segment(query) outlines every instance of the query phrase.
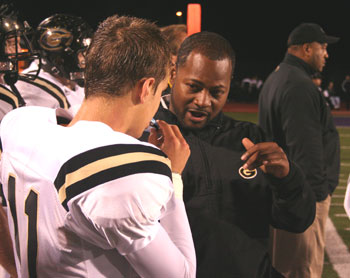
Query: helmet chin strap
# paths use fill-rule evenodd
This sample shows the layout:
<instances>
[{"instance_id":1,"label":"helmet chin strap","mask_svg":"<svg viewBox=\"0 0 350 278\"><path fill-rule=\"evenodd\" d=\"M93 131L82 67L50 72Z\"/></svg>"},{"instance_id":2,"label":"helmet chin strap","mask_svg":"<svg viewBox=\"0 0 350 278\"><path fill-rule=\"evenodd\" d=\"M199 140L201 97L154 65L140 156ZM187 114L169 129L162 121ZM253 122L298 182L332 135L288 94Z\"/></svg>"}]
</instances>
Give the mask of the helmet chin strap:
<instances>
[{"instance_id":1,"label":"helmet chin strap","mask_svg":"<svg viewBox=\"0 0 350 278\"><path fill-rule=\"evenodd\" d=\"M25 106L25 102L15 85L18 79L18 72L7 72L9 73L5 73L4 77L4 81L9 85L12 91L18 99L19 107Z\"/></svg>"},{"instance_id":2,"label":"helmet chin strap","mask_svg":"<svg viewBox=\"0 0 350 278\"><path fill-rule=\"evenodd\" d=\"M42 69L45 71L49 73L53 76L60 82L66 86L73 90L75 89L76 82L72 80L70 80L69 76L66 75L65 72L64 72L57 67L51 64L51 63L47 61L46 60L44 64L43 62Z\"/></svg>"},{"instance_id":3,"label":"helmet chin strap","mask_svg":"<svg viewBox=\"0 0 350 278\"><path fill-rule=\"evenodd\" d=\"M67 76L64 71L60 70L57 66L54 65L50 62L46 60L43 62L42 69L47 72L54 76L55 77L60 79L68 79Z\"/></svg>"}]
</instances>

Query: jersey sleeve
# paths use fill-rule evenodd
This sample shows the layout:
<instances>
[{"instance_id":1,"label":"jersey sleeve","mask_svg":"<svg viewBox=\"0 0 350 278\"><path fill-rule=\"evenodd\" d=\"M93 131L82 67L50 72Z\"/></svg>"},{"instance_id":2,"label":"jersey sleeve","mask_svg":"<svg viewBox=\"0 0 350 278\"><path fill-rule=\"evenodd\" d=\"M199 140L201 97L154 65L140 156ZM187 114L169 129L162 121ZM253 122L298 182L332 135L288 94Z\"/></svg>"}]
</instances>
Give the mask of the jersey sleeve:
<instances>
[{"instance_id":1,"label":"jersey sleeve","mask_svg":"<svg viewBox=\"0 0 350 278\"><path fill-rule=\"evenodd\" d=\"M96 148L80 154L68 160L61 168L54 183L58 192L58 198L67 211L66 226L80 236L100 247L106 249L115 248L123 255L144 247L154 238L159 228L159 219L169 211L175 205L171 201L173 194L172 176L169 159L160 150L150 146L133 144L118 144Z\"/></svg>"},{"instance_id":2,"label":"jersey sleeve","mask_svg":"<svg viewBox=\"0 0 350 278\"><path fill-rule=\"evenodd\" d=\"M159 219L167 212L172 209L170 200L173 193L169 179L155 174L137 174L109 182L82 194L70 201L69 205L69 212L66 218L66 226L87 240L100 247L106 249L116 248L120 254L125 255L140 249L144 247L152 241L158 232L160 226Z\"/></svg>"},{"instance_id":3,"label":"jersey sleeve","mask_svg":"<svg viewBox=\"0 0 350 278\"><path fill-rule=\"evenodd\" d=\"M173 174L174 193L171 201L175 203L175 207L160 220L161 227L153 240L144 248L128 254L126 258L136 271L142 277L152 277L156 278L167 277L171 278L184 277L196 277L196 256L190 228L184 204L182 200L182 190L183 186L180 174Z\"/></svg>"}]
</instances>

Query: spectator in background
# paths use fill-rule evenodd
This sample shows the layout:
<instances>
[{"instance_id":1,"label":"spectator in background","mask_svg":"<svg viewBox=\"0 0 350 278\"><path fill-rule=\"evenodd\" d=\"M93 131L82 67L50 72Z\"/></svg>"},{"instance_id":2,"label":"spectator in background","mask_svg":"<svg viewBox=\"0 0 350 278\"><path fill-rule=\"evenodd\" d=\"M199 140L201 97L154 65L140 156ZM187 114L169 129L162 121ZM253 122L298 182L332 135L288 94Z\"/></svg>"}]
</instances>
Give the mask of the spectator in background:
<instances>
[{"instance_id":1,"label":"spectator in background","mask_svg":"<svg viewBox=\"0 0 350 278\"><path fill-rule=\"evenodd\" d=\"M322 88L322 75L318 72L317 72L313 74L312 75L311 77L313 82L317 88L320 93L322 93L323 89Z\"/></svg>"},{"instance_id":2,"label":"spectator in background","mask_svg":"<svg viewBox=\"0 0 350 278\"><path fill-rule=\"evenodd\" d=\"M334 109L333 105L331 101L330 96L328 93L328 91L323 90L322 85L322 77L321 73L317 72L311 76L313 82L317 88L320 93L321 94L322 94L326 102L326 104L331 108L329 109Z\"/></svg>"},{"instance_id":3,"label":"spectator in background","mask_svg":"<svg viewBox=\"0 0 350 278\"><path fill-rule=\"evenodd\" d=\"M328 95L332 104L334 110L335 109L340 109L341 105L341 99L340 97L335 90L334 85L334 81L329 81L325 89L324 90L324 95Z\"/></svg>"},{"instance_id":4,"label":"spectator in background","mask_svg":"<svg viewBox=\"0 0 350 278\"><path fill-rule=\"evenodd\" d=\"M341 84L341 87L343 94L344 99L346 103L346 109L349 110L350 108L350 74L346 74L344 79Z\"/></svg>"},{"instance_id":5,"label":"spectator in background","mask_svg":"<svg viewBox=\"0 0 350 278\"><path fill-rule=\"evenodd\" d=\"M162 34L165 38L168 41L172 57L171 60L172 63L171 66L170 76L167 89L163 92L163 95L170 94L172 85L174 81L175 73L175 67L177 56L178 51L182 42L187 36L187 26L184 24L173 24L171 25L165 26L160 28Z\"/></svg>"},{"instance_id":6,"label":"spectator in background","mask_svg":"<svg viewBox=\"0 0 350 278\"><path fill-rule=\"evenodd\" d=\"M295 161L303 171L308 183L312 188L317 200L315 223L303 233L298 234L286 232L279 229L274 230L272 255L274 267L288 278L320 278L323 270L325 239L325 226L328 215L332 193L338 184L340 164L340 147L339 136L329 109L323 97L312 81L312 74L323 71L328 55L327 49L328 44L337 42L339 38L327 35L319 25L312 23L301 23L290 33L287 43L287 52L283 60L269 76L263 85L259 101L259 123L266 132L269 139L277 142L285 151L291 160Z\"/></svg>"},{"instance_id":7,"label":"spectator in background","mask_svg":"<svg viewBox=\"0 0 350 278\"><path fill-rule=\"evenodd\" d=\"M252 75L254 76L244 78L241 82L241 87L243 91L242 93L245 95L245 99L249 102L254 102L258 100L258 96L263 82L257 75Z\"/></svg>"}]
</instances>

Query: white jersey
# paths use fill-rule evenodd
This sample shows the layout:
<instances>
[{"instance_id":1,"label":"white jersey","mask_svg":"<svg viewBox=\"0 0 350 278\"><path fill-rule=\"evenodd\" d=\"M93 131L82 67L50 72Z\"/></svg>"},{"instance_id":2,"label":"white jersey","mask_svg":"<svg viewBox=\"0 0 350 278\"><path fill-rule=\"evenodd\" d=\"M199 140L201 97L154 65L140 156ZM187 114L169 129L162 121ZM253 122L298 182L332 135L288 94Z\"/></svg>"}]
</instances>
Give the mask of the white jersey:
<instances>
[{"instance_id":1,"label":"white jersey","mask_svg":"<svg viewBox=\"0 0 350 278\"><path fill-rule=\"evenodd\" d=\"M172 174L168 158L157 148L150 144L141 142L125 134L113 131L110 127L100 122L80 121L70 127L61 126L56 122L61 118L56 109L30 106L11 111L4 118L0 128L2 148L1 163L1 181L8 208L9 225L15 251L16 266L20 277L82 277L86 278L113 277L195 277L195 261L194 248L184 207L182 200L176 197L171 179Z\"/></svg>"},{"instance_id":2,"label":"white jersey","mask_svg":"<svg viewBox=\"0 0 350 278\"><path fill-rule=\"evenodd\" d=\"M347 187L344 199L344 208L346 213L350 220L350 175L349 175L347 183Z\"/></svg>"},{"instance_id":3,"label":"white jersey","mask_svg":"<svg viewBox=\"0 0 350 278\"><path fill-rule=\"evenodd\" d=\"M36 73L36 69L37 65L33 62L27 69L23 70L18 80L15 84L19 92L23 98L27 106L41 106L53 108L63 108L67 109L71 107L79 107L84 99L84 88L77 85L72 89L64 85L57 79L49 73L43 70L41 70L36 80L29 80L22 77L28 74L34 75Z\"/></svg>"}]
</instances>

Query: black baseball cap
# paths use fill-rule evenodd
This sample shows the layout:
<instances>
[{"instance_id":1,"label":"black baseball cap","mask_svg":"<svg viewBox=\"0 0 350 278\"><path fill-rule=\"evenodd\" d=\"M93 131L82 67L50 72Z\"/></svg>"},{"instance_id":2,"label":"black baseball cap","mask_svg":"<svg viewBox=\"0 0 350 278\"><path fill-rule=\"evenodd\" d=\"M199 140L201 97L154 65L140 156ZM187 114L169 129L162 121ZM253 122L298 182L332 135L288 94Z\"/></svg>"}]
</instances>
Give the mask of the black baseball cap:
<instances>
[{"instance_id":1,"label":"black baseball cap","mask_svg":"<svg viewBox=\"0 0 350 278\"><path fill-rule=\"evenodd\" d=\"M288 38L287 45L288 47L292 45L300 45L306 43L316 42L323 43L334 43L338 41L339 39L338 37L330 36L326 34L322 28L322 27L317 24L313 23L303 23L299 25L294 29L293 29Z\"/></svg>"}]
</instances>

